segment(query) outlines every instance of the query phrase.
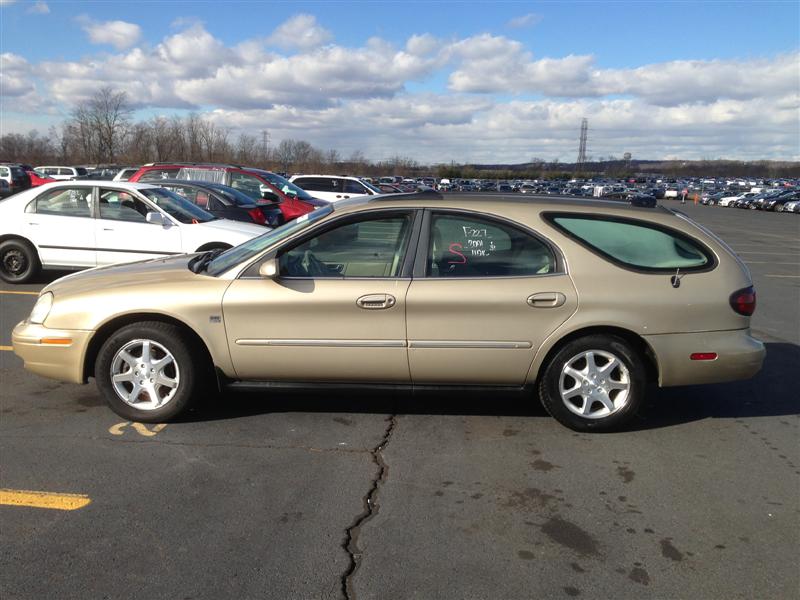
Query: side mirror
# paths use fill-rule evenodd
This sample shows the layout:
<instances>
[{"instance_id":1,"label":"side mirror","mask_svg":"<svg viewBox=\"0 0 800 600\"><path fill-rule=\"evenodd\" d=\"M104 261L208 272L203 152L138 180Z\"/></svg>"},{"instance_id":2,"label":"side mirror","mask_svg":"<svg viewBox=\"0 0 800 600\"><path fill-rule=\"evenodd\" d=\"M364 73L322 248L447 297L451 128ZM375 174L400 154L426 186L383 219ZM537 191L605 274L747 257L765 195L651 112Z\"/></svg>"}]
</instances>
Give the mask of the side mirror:
<instances>
[{"instance_id":1,"label":"side mirror","mask_svg":"<svg viewBox=\"0 0 800 600\"><path fill-rule=\"evenodd\" d=\"M274 279L278 276L279 267L277 258L266 259L260 266L259 269L259 276L269 279Z\"/></svg>"},{"instance_id":2,"label":"side mirror","mask_svg":"<svg viewBox=\"0 0 800 600\"><path fill-rule=\"evenodd\" d=\"M164 225L165 221L163 215L158 212L152 211L147 213L145 218L147 223L159 225Z\"/></svg>"},{"instance_id":3,"label":"side mirror","mask_svg":"<svg viewBox=\"0 0 800 600\"><path fill-rule=\"evenodd\" d=\"M259 185L259 190L262 199L267 200L273 202L280 202L279 196L270 188L264 184Z\"/></svg>"}]
</instances>

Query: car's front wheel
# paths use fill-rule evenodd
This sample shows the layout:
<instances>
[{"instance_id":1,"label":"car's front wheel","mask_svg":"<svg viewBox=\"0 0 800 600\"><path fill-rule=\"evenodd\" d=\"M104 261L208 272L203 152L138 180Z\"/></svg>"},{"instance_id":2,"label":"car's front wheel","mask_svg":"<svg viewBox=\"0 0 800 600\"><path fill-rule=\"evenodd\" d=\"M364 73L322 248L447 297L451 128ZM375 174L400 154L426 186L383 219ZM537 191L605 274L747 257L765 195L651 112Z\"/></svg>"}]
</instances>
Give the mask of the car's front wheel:
<instances>
[{"instance_id":1,"label":"car's front wheel","mask_svg":"<svg viewBox=\"0 0 800 600\"><path fill-rule=\"evenodd\" d=\"M540 379L539 388L540 399L548 413L564 425L576 431L611 431L623 428L635 417L643 404L647 379L645 363L638 353L622 338L612 335L591 335L570 341L558 350L546 366Z\"/></svg>"},{"instance_id":2,"label":"car's front wheel","mask_svg":"<svg viewBox=\"0 0 800 600\"><path fill-rule=\"evenodd\" d=\"M176 417L188 408L198 390L199 370L204 363L194 353L185 333L179 328L171 324L159 322L143 322L123 327L110 336L101 347L95 365L95 376L98 388L112 409L125 419L140 422L164 422Z\"/></svg>"},{"instance_id":3,"label":"car's front wheel","mask_svg":"<svg viewBox=\"0 0 800 600\"><path fill-rule=\"evenodd\" d=\"M38 274L41 266L37 252L31 244L21 239L10 239L0 243L0 279L7 282L20 284L28 282Z\"/></svg>"}]
</instances>

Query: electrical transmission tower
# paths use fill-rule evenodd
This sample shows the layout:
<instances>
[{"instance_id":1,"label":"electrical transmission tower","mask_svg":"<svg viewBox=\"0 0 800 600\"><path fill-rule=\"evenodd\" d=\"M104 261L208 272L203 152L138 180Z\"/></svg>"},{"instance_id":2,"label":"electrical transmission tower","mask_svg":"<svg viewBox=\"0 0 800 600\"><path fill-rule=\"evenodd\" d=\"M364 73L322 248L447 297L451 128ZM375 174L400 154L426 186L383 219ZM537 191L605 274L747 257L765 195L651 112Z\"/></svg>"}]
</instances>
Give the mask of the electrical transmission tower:
<instances>
[{"instance_id":1,"label":"electrical transmission tower","mask_svg":"<svg viewBox=\"0 0 800 600\"><path fill-rule=\"evenodd\" d=\"M586 162L586 149L588 129L588 119L583 117L581 125L580 138L577 162L576 165L576 171L582 171Z\"/></svg>"}]
</instances>

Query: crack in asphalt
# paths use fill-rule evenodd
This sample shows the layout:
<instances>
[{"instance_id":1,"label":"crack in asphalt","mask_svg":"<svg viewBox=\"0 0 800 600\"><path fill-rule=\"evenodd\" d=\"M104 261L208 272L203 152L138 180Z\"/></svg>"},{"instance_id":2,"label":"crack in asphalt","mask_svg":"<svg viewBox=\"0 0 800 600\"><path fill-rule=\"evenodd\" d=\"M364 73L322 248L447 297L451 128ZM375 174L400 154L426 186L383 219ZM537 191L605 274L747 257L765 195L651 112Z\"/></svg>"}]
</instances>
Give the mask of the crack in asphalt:
<instances>
[{"instance_id":1,"label":"crack in asphalt","mask_svg":"<svg viewBox=\"0 0 800 600\"><path fill-rule=\"evenodd\" d=\"M381 440L370 453L375 464L378 468L376 473L366 494L363 498L363 510L346 530L342 547L347 552L349 559L349 564L341 579L341 589L346 600L354 600L353 579L361 563L363 554L358 545L358 537L363 526L378 513L379 507L377 499L381 484L388 478L388 467L383 458L382 453L389 442L397 423L396 414L392 414L385 420L388 424Z\"/></svg>"}]
</instances>

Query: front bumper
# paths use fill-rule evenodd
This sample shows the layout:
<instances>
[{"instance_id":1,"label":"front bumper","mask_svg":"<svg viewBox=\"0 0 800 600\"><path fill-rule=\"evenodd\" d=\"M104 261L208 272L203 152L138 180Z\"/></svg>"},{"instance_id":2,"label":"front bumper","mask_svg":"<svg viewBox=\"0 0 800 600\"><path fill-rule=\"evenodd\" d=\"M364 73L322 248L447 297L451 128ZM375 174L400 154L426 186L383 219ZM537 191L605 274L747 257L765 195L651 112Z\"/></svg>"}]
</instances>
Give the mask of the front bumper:
<instances>
[{"instance_id":1,"label":"front bumper","mask_svg":"<svg viewBox=\"0 0 800 600\"><path fill-rule=\"evenodd\" d=\"M643 337L655 353L659 370L659 383L661 387L727 382L751 378L761 369L766 353L763 343L750 336L750 329L694 333L652 335ZM713 360L690 360L691 353L708 353L713 352L717 354L717 358Z\"/></svg>"},{"instance_id":2,"label":"front bumper","mask_svg":"<svg viewBox=\"0 0 800 600\"><path fill-rule=\"evenodd\" d=\"M61 330L51 329L42 325L21 321L12 331L12 342L14 353L22 359L27 370L41 376L71 383L84 383L84 361L92 331L76 330Z\"/></svg>"}]
</instances>

